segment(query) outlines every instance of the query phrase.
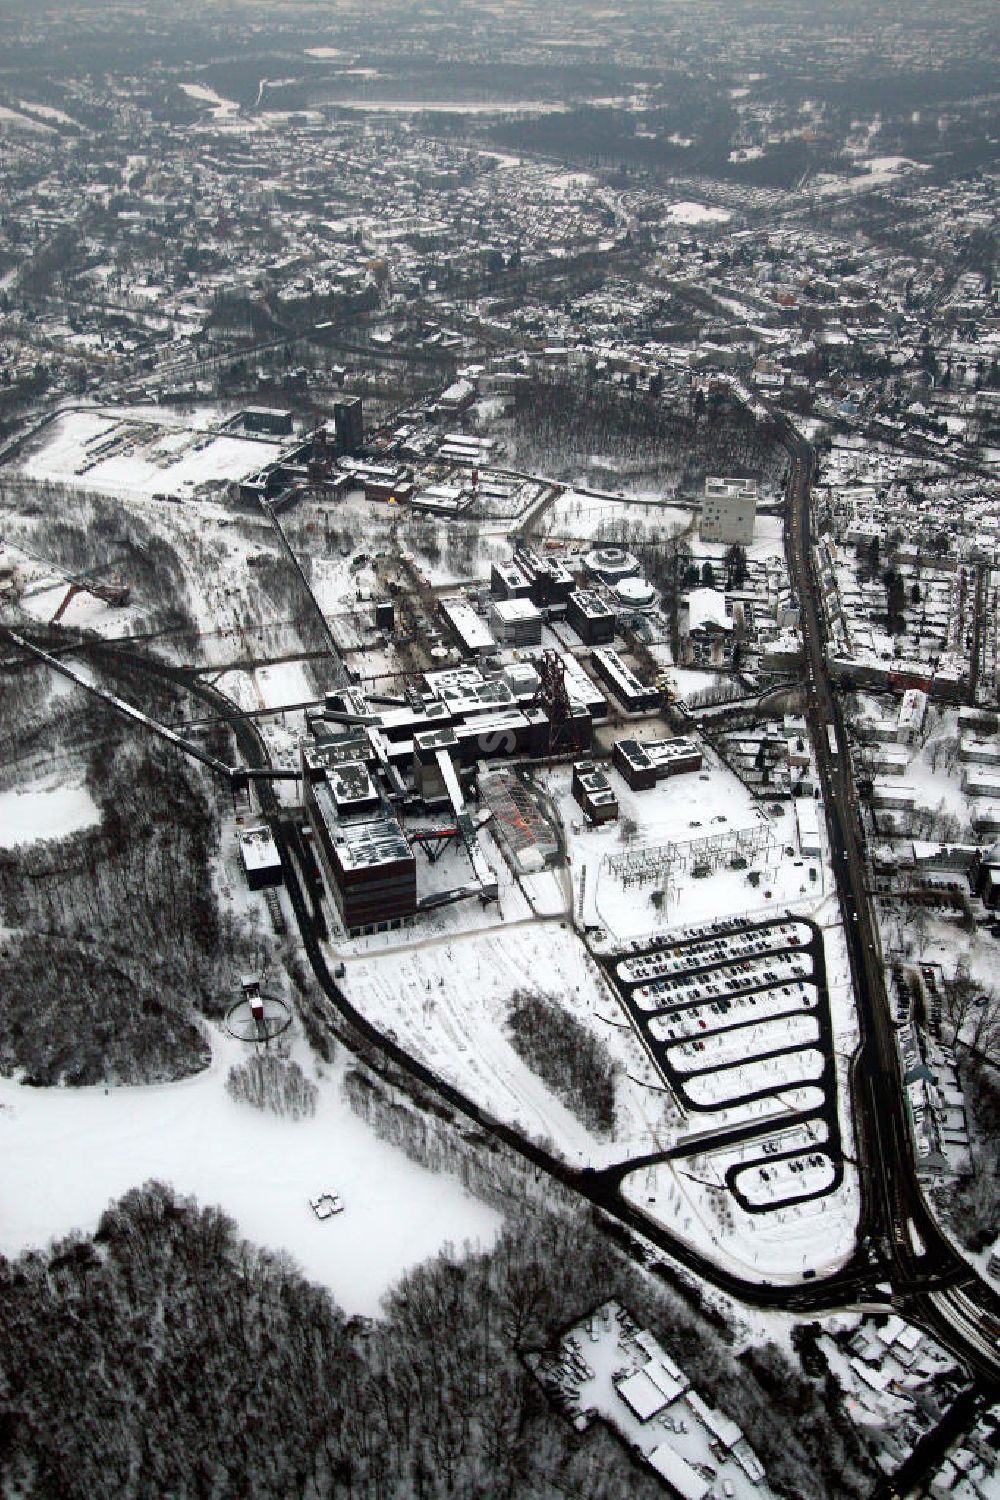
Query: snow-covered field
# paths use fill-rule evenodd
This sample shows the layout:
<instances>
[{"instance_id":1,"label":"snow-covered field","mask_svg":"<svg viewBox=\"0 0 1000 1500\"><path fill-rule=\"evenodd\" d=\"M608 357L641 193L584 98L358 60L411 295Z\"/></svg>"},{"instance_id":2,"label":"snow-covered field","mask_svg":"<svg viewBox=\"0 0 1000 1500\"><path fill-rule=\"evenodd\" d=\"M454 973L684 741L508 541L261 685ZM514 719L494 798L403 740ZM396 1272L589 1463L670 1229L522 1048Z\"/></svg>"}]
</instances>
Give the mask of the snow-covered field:
<instances>
[{"instance_id":1,"label":"snow-covered field","mask_svg":"<svg viewBox=\"0 0 1000 1500\"><path fill-rule=\"evenodd\" d=\"M663 503L662 497L651 497L645 502L635 499L617 501L569 489L552 503L545 513L543 531L552 537L593 538L600 527L643 527L649 535L668 536L684 530L691 521L691 511L686 508Z\"/></svg>"},{"instance_id":2,"label":"snow-covered field","mask_svg":"<svg viewBox=\"0 0 1000 1500\"><path fill-rule=\"evenodd\" d=\"M157 412L155 416L115 410L84 410L65 411L45 431L44 438L27 456L22 471L32 478L59 481L119 495L147 495L192 496L200 484L236 480L249 476L277 457L282 446L276 442L208 432Z\"/></svg>"},{"instance_id":3,"label":"snow-covered field","mask_svg":"<svg viewBox=\"0 0 1000 1500\"><path fill-rule=\"evenodd\" d=\"M42 839L60 838L93 826L99 819L99 811L86 787L81 785L60 784L48 786L32 786L0 792L0 848L9 848Z\"/></svg>"},{"instance_id":4,"label":"snow-covered field","mask_svg":"<svg viewBox=\"0 0 1000 1500\"><path fill-rule=\"evenodd\" d=\"M710 224L721 224L729 222L732 216L728 211L715 207L710 207L695 201L683 201L671 205L667 212L667 217L675 223L689 225Z\"/></svg>"},{"instance_id":5,"label":"snow-covered field","mask_svg":"<svg viewBox=\"0 0 1000 1500\"><path fill-rule=\"evenodd\" d=\"M445 1241L491 1243L500 1223L498 1214L465 1192L453 1178L427 1171L384 1142L353 1114L340 1093L338 1067L321 1079L318 1109L314 1119L291 1123L230 1100L223 1085L227 1066L246 1057L243 1045L213 1029L213 1063L206 1072L178 1083L142 1088L35 1089L0 1079L0 1250L8 1256L74 1229L92 1230L109 1200L153 1177L207 1203L219 1203L251 1241L291 1254L307 1276L327 1286L349 1314L377 1315L381 1296L403 1272L437 1251ZM323 1223L316 1219L307 1201L325 1191L339 1193L346 1211Z\"/></svg>"},{"instance_id":6,"label":"snow-covered field","mask_svg":"<svg viewBox=\"0 0 1000 1500\"><path fill-rule=\"evenodd\" d=\"M346 988L352 1003L384 1031L393 1030L400 1042L498 1117L516 1124L537 1140L548 1139L556 1151L575 1164L604 1164L635 1152L655 1149L671 1136L677 1120L669 1100L611 992L579 939L561 924L527 922L482 934L413 944L410 949L348 961ZM612 1140L599 1140L552 1092L512 1048L503 1031L510 997L519 986L551 995L606 1043L610 1057L621 1065L617 1089L618 1124Z\"/></svg>"}]
</instances>

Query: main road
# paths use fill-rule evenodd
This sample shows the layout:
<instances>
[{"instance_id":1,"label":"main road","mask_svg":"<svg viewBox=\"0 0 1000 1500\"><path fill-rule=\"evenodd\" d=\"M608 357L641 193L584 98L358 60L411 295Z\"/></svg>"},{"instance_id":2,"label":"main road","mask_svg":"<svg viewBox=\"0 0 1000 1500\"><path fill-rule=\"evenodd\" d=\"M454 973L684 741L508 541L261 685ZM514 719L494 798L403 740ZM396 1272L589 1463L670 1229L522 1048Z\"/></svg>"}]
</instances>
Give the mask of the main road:
<instances>
[{"instance_id":1,"label":"main road","mask_svg":"<svg viewBox=\"0 0 1000 1500\"><path fill-rule=\"evenodd\" d=\"M874 1242L897 1307L927 1329L989 1384L1000 1380L1000 1300L946 1238L927 1206L918 1181L894 1028L889 1007L877 917L869 891L862 824L840 702L830 683L825 651L825 631L810 538L810 491L815 469L815 452L779 412L774 413L790 458L787 535L789 568L800 599L802 631L809 679L807 710L825 803L831 853L844 924L861 1031L861 1045L852 1067L851 1082L863 1199L862 1227Z\"/></svg>"}]
</instances>

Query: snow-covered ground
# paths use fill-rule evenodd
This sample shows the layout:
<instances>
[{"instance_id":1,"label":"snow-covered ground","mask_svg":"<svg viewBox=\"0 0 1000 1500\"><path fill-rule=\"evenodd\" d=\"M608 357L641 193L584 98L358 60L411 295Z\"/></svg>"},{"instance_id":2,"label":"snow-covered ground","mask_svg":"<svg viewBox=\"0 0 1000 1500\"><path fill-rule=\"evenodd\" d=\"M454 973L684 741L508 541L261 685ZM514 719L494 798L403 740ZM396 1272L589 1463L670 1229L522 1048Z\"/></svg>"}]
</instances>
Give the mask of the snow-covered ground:
<instances>
[{"instance_id":1,"label":"snow-covered ground","mask_svg":"<svg viewBox=\"0 0 1000 1500\"><path fill-rule=\"evenodd\" d=\"M327 1286L349 1314L377 1315L381 1296L403 1272L436 1252L445 1241L491 1243L501 1223L495 1212L465 1192L452 1177L428 1172L382 1141L354 1115L340 1093L338 1067L322 1078L316 1117L295 1124L231 1101L223 1086L228 1065L246 1058L246 1047L213 1028L211 1068L179 1083L141 1088L36 1089L0 1079L0 1250L9 1256L75 1229L91 1231L110 1200L153 1177L170 1182L178 1191L221 1206L252 1241L291 1254L307 1276ZM346 1211L323 1223L315 1218L308 1201L326 1190L340 1195Z\"/></svg>"},{"instance_id":2,"label":"snow-covered ground","mask_svg":"<svg viewBox=\"0 0 1000 1500\"><path fill-rule=\"evenodd\" d=\"M23 787L0 792L0 848L9 848L43 839L60 838L93 826L99 819L99 810L85 785L55 784Z\"/></svg>"},{"instance_id":3,"label":"snow-covered ground","mask_svg":"<svg viewBox=\"0 0 1000 1500\"><path fill-rule=\"evenodd\" d=\"M29 452L22 469L31 478L64 482L119 495L147 495L192 496L200 484L243 479L276 458L281 450L281 443L226 434L214 434L156 412L155 417L129 410L83 410L64 412L45 431L42 441Z\"/></svg>"},{"instance_id":4,"label":"snow-covered ground","mask_svg":"<svg viewBox=\"0 0 1000 1500\"><path fill-rule=\"evenodd\" d=\"M767 1212L746 1213L722 1184L721 1174L710 1150L701 1156L657 1163L626 1176L621 1188L628 1200L678 1234L710 1258L736 1273L771 1282L800 1282L807 1271L821 1275L838 1269L853 1254L860 1199L856 1173L848 1164L840 1189L807 1202L769 1208ZM744 1147L756 1166L760 1155ZM744 1180L741 1185L749 1198L758 1196L747 1191L749 1184Z\"/></svg>"},{"instance_id":5,"label":"snow-covered ground","mask_svg":"<svg viewBox=\"0 0 1000 1500\"><path fill-rule=\"evenodd\" d=\"M728 211L714 207L710 207L694 201L683 201L671 205L667 212L667 217L675 223L688 225L713 224L721 224L729 222L732 216Z\"/></svg>"},{"instance_id":6,"label":"snow-covered ground","mask_svg":"<svg viewBox=\"0 0 1000 1500\"><path fill-rule=\"evenodd\" d=\"M346 986L351 1002L383 1030L395 1032L400 1042L496 1116L516 1124L535 1139L547 1139L555 1151L574 1164L604 1164L660 1147L671 1140L677 1124L676 1112L611 991L579 939L561 924L528 922L482 934L415 944L409 949L348 960ZM617 1123L613 1139L598 1139L552 1092L513 1049L504 1032L508 1003L516 988L531 989L553 997L606 1044L609 1056L620 1068L616 1089Z\"/></svg>"},{"instance_id":7,"label":"snow-covered ground","mask_svg":"<svg viewBox=\"0 0 1000 1500\"><path fill-rule=\"evenodd\" d=\"M688 508L664 503L662 496L650 496L645 502L637 499L615 501L571 489L562 494L545 512L542 530L546 535L579 539L592 538L603 526L605 535L608 527L643 527L649 536L666 537L683 530L690 524L691 512Z\"/></svg>"},{"instance_id":8,"label":"snow-covered ground","mask_svg":"<svg viewBox=\"0 0 1000 1500\"><path fill-rule=\"evenodd\" d=\"M203 85L184 82L179 84L182 91L197 102L210 105L213 118L224 118L239 112L240 106L237 102L220 96L215 90Z\"/></svg>"},{"instance_id":9,"label":"snow-covered ground","mask_svg":"<svg viewBox=\"0 0 1000 1500\"><path fill-rule=\"evenodd\" d=\"M776 819L754 800L741 781L705 746L703 770L666 779L648 791L633 792L614 769L606 768L620 805L620 821L591 828L583 826L581 810L571 795L569 771L560 768L548 774L547 787L557 802L567 836L577 890L585 867L584 922L601 927L618 941L666 928L732 914L777 911L817 896L822 888L817 862L797 853L786 857L784 848L795 845L794 821L787 814ZM627 887L608 862L621 855L745 829L763 829L770 837L769 849L742 871L723 867L699 880L677 871L663 902L658 908L649 898L662 890L662 883ZM638 828L634 842L624 843L621 832L630 820ZM752 885L748 876L756 869L760 883ZM817 869L816 881L810 880L809 868Z\"/></svg>"}]
</instances>

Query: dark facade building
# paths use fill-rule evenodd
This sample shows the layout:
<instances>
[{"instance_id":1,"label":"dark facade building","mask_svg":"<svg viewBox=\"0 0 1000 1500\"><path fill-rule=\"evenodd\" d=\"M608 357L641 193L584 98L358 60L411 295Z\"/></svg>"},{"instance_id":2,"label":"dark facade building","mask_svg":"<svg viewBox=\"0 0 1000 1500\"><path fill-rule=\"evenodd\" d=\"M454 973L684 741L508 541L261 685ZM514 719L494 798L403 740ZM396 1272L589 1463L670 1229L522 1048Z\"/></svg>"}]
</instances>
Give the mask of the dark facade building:
<instances>
[{"instance_id":1,"label":"dark facade building","mask_svg":"<svg viewBox=\"0 0 1000 1500\"><path fill-rule=\"evenodd\" d=\"M661 693L655 688L643 684L615 650L608 648L598 648L593 652L592 659L594 671L598 678L608 686L615 697L628 712L647 712L658 707Z\"/></svg>"},{"instance_id":2,"label":"dark facade building","mask_svg":"<svg viewBox=\"0 0 1000 1500\"><path fill-rule=\"evenodd\" d=\"M261 826L243 829L239 833L240 854L250 890L258 890L281 884L283 877L280 855L268 825Z\"/></svg>"},{"instance_id":3,"label":"dark facade building","mask_svg":"<svg viewBox=\"0 0 1000 1500\"><path fill-rule=\"evenodd\" d=\"M529 582L529 597L537 607L557 608L565 605L574 587L574 576L563 563L555 559L546 558L524 548L516 548L513 562Z\"/></svg>"},{"instance_id":4,"label":"dark facade building","mask_svg":"<svg viewBox=\"0 0 1000 1500\"><path fill-rule=\"evenodd\" d=\"M246 432L274 436L289 436L292 432L292 413L288 410L259 407L250 407L242 412L243 425Z\"/></svg>"},{"instance_id":5,"label":"dark facade building","mask_svg":"<svg viewBox=\"0 0 1000 1500\"><path fill-rule=\"evenodd\" d=\"M575 590L568 595L566 620L585 644L592 645L609 644L614 640L615 624L615 613L593 590Z\"/></svg>"},{"instance_id":6,"label":"dark facade building","mask_svg":"<svg viewBox=\"0 0 1000 1500\"><path fill-rule=\"evenodd\" d=\"M572 794L590 821L596 824L612 821L618 816L619 806L617 797L605 772L591 761L575 762L572 769Z\"/></svg>"},{"instance_id":7,"label":"dark facade building","mask_svg":"<svg viewBox=\"0 0 1000 1500\"><path fill-rule=\"evenodd\" d=\"M517 598L531 598L531 583L522 570L514 563L493 563L491 570L491 593L495 599L506 600Z\"/></svg>"},{"instance_id":8,"label":"dark facade building","mask_svg":"<svg viewBox=\"0 0 1000 1500\"><path fill-rule=\"evenodd\" d=\"M362 450L364 438L362 397L345 397L335 400L333 408L335 437L338 454L342 455L355 456Z\"/></svg>"},{"instance_id":9,"label":"dark facade building","mask_svg":"<svg viewBox=\"0 0 1000 1500\"><path fill-rule=\"evenodd\" d=\"M695 741L681 737L639 743L636 739L621 739L614 744L612 757L614 765L632 790L649 790L661 779L686 772L701 770L703 753Z\"/></svg>"},{"instance_id":10,"label":"dark facade building","mask_svg":"<svg viewBox=\"0 0 1000 1500\"><path fill-rule=\"evenodd\" d=\"M326 780L305 784L305 800L321 864L345 928L351 936L397 927L412 918L416 910L416 864L413 851L398 821L389 815L364 816L358 820L342 821L333 788Z\"/></svg>"},{"instance_id":11,"label":"dark facade building","mask_svg":"<svg viewBox=\"0 0 1000 1500\"><path fill-rule=\"evenodd\" d=\"M984 853L976 862L973 872L974 890L989 911L1000 911L1000 842Z\"/></svg>"}]
</instances>

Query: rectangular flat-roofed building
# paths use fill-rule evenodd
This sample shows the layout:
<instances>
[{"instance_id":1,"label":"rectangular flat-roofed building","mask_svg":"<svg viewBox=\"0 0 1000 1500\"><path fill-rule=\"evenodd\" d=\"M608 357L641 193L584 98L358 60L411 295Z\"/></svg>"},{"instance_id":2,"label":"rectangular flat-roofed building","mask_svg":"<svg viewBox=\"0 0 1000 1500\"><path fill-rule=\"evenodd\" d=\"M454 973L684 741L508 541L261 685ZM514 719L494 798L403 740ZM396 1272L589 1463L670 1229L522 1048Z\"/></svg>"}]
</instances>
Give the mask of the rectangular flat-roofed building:
<instances>
[{"instance_id":1,"label":"rectangular flat-roofed building","mask_svg":"<svg viewBox=\"0 0 1000 1500\"><path fill-rule=\"evenodd\" d=\"M589 819L596 824L614 820L618 815L619 807L618 800L605 771L590 761L575 762L572 771L572 793L574 798Z\"/></svg>"},{"instance_id":2,"label":"rectangular flat-roofed building","mask_svg":"<svg viewBox=\"0 0 1000 1500\"><path fill-rule=\"evenodd\" d=\"M255 827L243 829L239 832L240 853L249 888L256 890L280 884L282 880L282 869L280 855L270 829L266 824Z\"/></svg>"},{"instance_id":3,"label":"rectangular flat-roofed building","mask_svg":"<svg viewBox=\"0 0 1000 1500\"><path fill-rule=\"evenodd\" d=\"M366 765L360 762L349 762L329 767L327 779L332 797L336 806L338 817L342 820L363 815L377 810L380 804L379 794Z\"/></svg>"},{"instance_id":4,"label":"rectangular flat-roofed building","mask_svg":"<svg viewBox=\"0 0 1000 1500\"><path fill-rule=\"evenodd\" d=\"M592 645L608 644L613 641L615 629L615 613L603 599L592 590L580 589L569 594L567 602L567 622L585 644Z\"/></svg>"},{"instance_id":5,"label":"rectangular flat-roofed building","mask_svg":"<svg viewBox=\"0 0 1000 1500\"><path fill-rule=\"evenodd\" d=\"M815 800L811 797L795 797L794 804L800 853L807 858L818 858L821 854L820 833Z\"/></svg>"},{"instance_id":6,"label":"rectangular flat-roofed building","mask_svg":"<svg viewBox=\"0 0 1000 1500\"><path fill-rule=\"evenodd\" d=\"M644 685L615 649L604 647L593 650L592 659L595 674L606 684L623 707L630 712L647 712L657 707L661 698L657 688Z\"/></svg>"},{"instance_id":7,"label":"rectangular flat-roofed building","mask_svg":"<svg viewBox=\"0 0 1000 1500\"><path fill-rule=\"evenodd\" d=\"M530 597L538 607L558 605L565 602L574 587L574 576L563 563L556 559L542 557L526 548L516 548L513 560L529 581L531 588Z\"/></svg>"},{"instance_id":8,"label":"rectangular flat-roofed building","mask_svg":"<svg viewBox=\"0 0 1000 1500\"><path fill-rule=\"evenodd\" d=\"M705 483L705 491L700 526L701 540L746 546L753 542L757 500L757 482L752 479L707 477Z\"/></svg>"},{"instance_id":9,"label":"rectangular flat-roofed building","mask_svg":"<svg viewBox=\"0 0 1000 1500\"><path fill-rule=\"evenodd\" d=\"M453 598L440 600L439 609L464 654L468 656L488 655L495 650L496 643L488 625L464 599Z\"/></svg>"},{"instance_id":10,"label":"rectangular flat-roofed building","mask_svg":"<svg viewBox=\"0 0 1000 1500\"><path fill-rule=\"evenodd\" d=\"M491 628L498 643L508 646L519 647L537 645L541 643L542 615L529 598L500 599L491 606L489 616Z\"/></svg>"},{"instance_id":11,"label":"rectangular flat-roofed building","mask_svg":"<svg viewBox=\"0 0 1000 1500\"><path fill-rule=\"evenodd\" d=\"M249 407L244 410L242 414L244 428L247 432L272 436L286 436L291 434L293 429L292 413L288 410L259 407Z\"/></svg>"},{"instance_id":12,"label":"rectangular flat-roofed building","mask_svg":"<svg viewBox=\"0 0 1000 1500\"><path fill-rule=\"evenodd\" d=\"M494 598L503 600L531 597L531 583L522 570L513 562L503 563L493 562L491 570L491 592Z\"/></svg>"},{"instance_id":13,"label":"rectangular flat-roofed building","mask_svg":"<svg viewBox=\"0 0 1000 1500\"><path fill-rule=\"evenodd\" d=\"M317 852L345 928L352 935L400 926L416 912L416 866L414 854L396 818L375 816L342 823L332 789L325 781L306 786L306 807L316 839Z\"/></svg>"},{"instance_id":14,"label":"rectangular flat-roofed building","mask_svg":"<svg viewBox=\"0 0 1000 1500\"><path fill-rule=\"evenodd\" d=\"M702 765L702 752L696 742L686 737L678 737L642 742L629 738L616 741L612 755L613 763L632 790L648 790L660 780L674 775L700 770Z\"/></svg>"}]
</instances>

